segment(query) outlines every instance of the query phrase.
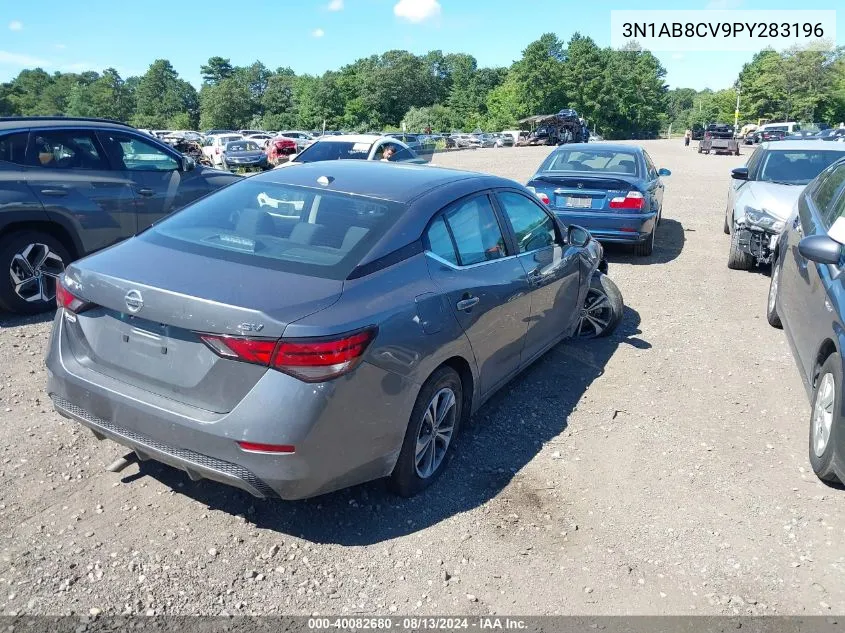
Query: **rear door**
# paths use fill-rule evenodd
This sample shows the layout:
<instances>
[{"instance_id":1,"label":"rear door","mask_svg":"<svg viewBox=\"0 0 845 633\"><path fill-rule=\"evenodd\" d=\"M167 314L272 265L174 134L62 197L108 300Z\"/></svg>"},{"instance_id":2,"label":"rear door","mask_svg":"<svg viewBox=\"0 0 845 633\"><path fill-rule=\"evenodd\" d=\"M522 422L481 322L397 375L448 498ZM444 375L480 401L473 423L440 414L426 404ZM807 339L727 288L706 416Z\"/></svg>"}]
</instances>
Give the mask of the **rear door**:
<instances>
[{"instance_id":1,"label":"rear door","mask_svg":"<svg viewBox=\"0 0 845 633\"><path fill-rule=\"evenodd\" d=\"M521 356L521 364L526 364L570 332L578 316L577 305L580 283L579 249L565 245L557 223L548 212L528 197L520 193L512 191L501 191L496 193L496 199L512 232L519 260L523 267L529 285L530 299L530 314L525 342Z\"/></svg>"},{"instance_id":2,"label":"rear door","mask_svg":"<svg viewBox=\"0 0 845 633\"><path fill-rule=\"evenodd\" d=\"M178 154L167 150L131 132L119 130L102 130L98 135L109 156L115 170L134 184L138 200L137 230L141 231L163 217L201 195L202 191L193 191L189 184L195 172L182 172Z\"/></svg>"},{"instance_id":3,"label":"rear door","mask_svg":"<svg viewBox=\"0 0 845 633\"><path fill-rule=\"evenodd\" d=\"M31 132L27 161L30 165L26 173L28 183L48 214L63 225L73 227L80 238L85 253L94 252L132 235L137 231L136 200L133 181L120 172L112 170L106 155L94 131L81 129L36 129Z\"/></svg>"},{"instance_id":4,"label":"rear door","mask_svg":"<svg viewBox=\"0 0 845 633\"><path fill-rule=\"evenodd\" d=\"M658 171L647 152L643 151L643 155L646 166L648 198L651 206L651 210L657 212L662 208L662 204L664 192L664 185L659 176Z\"/></svg>"},{"instance_id":5,"label":"rear door","mask_svg":"<svg viewBox=\"0 0 845 633\"><path fill-rule=\"evenodd\" d=\"M480 194L455 203L436 216L427 232L428 265L431 276L444 293L453 313L467 335L475 355L480 377L480 392L487 395L518 370L530 313L529 288L525 272L518 258L508 249L500 221L487 194Z\"/></svg>"}]
</instances>

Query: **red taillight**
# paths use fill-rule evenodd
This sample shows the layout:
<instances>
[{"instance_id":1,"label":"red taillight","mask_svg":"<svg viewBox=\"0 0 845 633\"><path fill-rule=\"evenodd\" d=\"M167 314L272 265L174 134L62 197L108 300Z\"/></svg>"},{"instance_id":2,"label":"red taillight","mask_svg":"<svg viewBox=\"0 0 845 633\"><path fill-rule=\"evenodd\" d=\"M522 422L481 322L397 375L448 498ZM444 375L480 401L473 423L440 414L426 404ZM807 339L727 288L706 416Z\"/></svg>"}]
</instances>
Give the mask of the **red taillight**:
<instances>
[{"instance_id":1,"label":"red taillight","mask_svg":"<svg viewBox=\"0 0 845 633\"><path fill-rule=\"evenodd\" d=\"M550 205L550 199L548 195L542 192L538 192L536 195L540 200L542 202L546 205Z\"/></svg>"},{"instance_id":2,"label":"red taillight","mask_svg":"<svg viewBox=\"0 0 845 633\"><path fill-rule=\"evenodd\" d=\"M56 303L58 308L63 308L68 311L74 313L79 313L88 307L89 303L73 295L71 291L67 289L60 279L56 281Z\"/></svg>"},{"instance_id":3,"label":"red taillight","mask_svg":"<svg viewBox=\"0 0 845 633\"><path fill-rule=\"evenodd\" d=\"M273 340L200 334L201 339L216 353L222 357L271 367L307 382L318 382L337 377L354 369L361 360L366 349L375 336L377 329L373 328L336 338L329 338L289 340Z\"/></svg>"},{"instance_id":4,"label":"red taillight","mask_svg":"<svg viewBox=\"0 0 845 633\"><path fill-rule=\"evenodd\" d=\"M242 450L250 452L284 454L291 454L295 453L295 447L292 445L278 445L258 443L242 441L238 441L237 444Z\"/></svg>"},{"instance_id":5,"label":"red taillight","mask_svg":"<svg viewBox=\"0 0 845 633\"><path fill-rule=\"evenodd\" d=\"M280 341L273 357L272 366L280 371L287 373L307 382L317 382L339 376L352 370L361 360L365 351L375 336L375 329L369 329L339 338L314 340Z\"/></svg>"},{"instance_id":6,"label":"red taillight","mask_svg":"<svg viewBox=\"0 0 845 633\"><path fill-rule=\"evenodd\" d=\"M642 210L645 206L645 199L642 193L638 191L630 191L625 197L615 197L611 199L609 206L612 209L635 210Z\"/></svg>"}]
</instances>

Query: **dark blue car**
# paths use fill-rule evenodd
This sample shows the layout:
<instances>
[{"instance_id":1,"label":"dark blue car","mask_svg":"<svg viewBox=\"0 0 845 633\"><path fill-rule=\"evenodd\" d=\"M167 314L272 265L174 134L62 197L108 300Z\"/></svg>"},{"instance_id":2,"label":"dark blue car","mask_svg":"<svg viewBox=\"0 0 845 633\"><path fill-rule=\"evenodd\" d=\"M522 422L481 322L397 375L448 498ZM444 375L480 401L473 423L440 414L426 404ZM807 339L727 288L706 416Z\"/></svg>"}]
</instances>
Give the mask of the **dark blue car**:
<instances>
[{"instance_id":1,"label":"dark blue car","mask_svg":"<svg viewBox=\"0 0 845 633\"><path fill-rule=\"evenodd\" d=\"M529 188L567 224L574 224L587 228L598 241L633 244L636 255L648 256L653 252L656 227L661 218L664 185L660 177L671 175L668 169L657 169L646 151L639 146L618 144L586 144L579 143L560 146L550 153L528 184Z\"/></svg>"},{"instance_id":2,"label":"dark blue car","mask_svg":"<svg viewBox=\"0 0 845 633\"><path fill-rule=\"evenodd\" d=\"M767 318L770 324L784 329L812 405L809 429L809 460L816 475L823 480L845 482L845 410L843 400L843 352L845 348L845 276L845 249L845 160L840 160L829 167L808 184L798 199L797 208L778 241L773 264L767 308Z\"/></svg>"}]
</instances>

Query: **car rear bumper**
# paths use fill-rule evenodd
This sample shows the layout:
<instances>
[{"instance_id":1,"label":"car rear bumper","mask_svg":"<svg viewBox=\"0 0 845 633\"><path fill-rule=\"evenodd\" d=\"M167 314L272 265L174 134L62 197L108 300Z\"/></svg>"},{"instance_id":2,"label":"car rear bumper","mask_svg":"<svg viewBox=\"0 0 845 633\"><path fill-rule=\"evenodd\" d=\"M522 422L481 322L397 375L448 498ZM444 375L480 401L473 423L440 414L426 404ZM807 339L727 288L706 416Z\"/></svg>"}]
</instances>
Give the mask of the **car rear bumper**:
<instances>
[{"instance_id":1,"label":"car rear bumper","mask_svg":"<svg viewBox=\"0 0 845 633\"><path fill-rule=\"evenodd\" d=\"M153 459L185 471L192 479L205 478L240 488L258 497L305 498L385 476L391 472L398 456L418 387L406 379L365 362L347 376L326 383L309 384L270 369L229 413L213 413L171 400L103 374L79 363L64 343L64 317L61 309L55 320L47 358L48 393L57 412L88 427L101 439L108 438L135 451L141 459ZM241 450L236 441L295 446L294 454L253 453Z\"/></svg>"},{"instance_id":2,"label":"car rear bumper","mask_svg":"<svg viewBox=\"0 0 845 633\"><path fill-rule=\"evenodd\" d=\"M602 212L578 212L556 209L555 212L565 224L575 224L586 229L600 242L625 243L633 244L645 241L649 238L655 227L657 212L651 212L644 214L625 214Z\"/></svg>"}]
</instances>

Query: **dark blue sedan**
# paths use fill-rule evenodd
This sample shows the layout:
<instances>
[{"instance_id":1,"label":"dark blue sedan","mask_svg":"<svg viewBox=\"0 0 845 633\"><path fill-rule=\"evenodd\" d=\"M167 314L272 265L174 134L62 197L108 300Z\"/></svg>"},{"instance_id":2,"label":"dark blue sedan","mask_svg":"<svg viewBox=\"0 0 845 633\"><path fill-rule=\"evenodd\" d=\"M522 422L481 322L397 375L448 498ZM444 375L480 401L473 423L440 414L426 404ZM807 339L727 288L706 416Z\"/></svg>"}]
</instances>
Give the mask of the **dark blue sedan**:
<instances>
[{"instance_id":1,"label":"dark blue sedan","mask_svg":"<svg viewBox=\"0 0 845 633\"><path fill-rule=\"evenodd\" d=\"M616 144L584 144L579 143L561 146L552 151L529 182L528 187L567 224L574 224L587 228L598 241L633 244L636 255L650 256L654 247L656 227L661 218L664 187L661 177L671 175L668 169L657 169L646 151L639 146Z\"/></svg>"},{"instance_id":2,"label":"dark blue sedan","mask_svg":"<svg viewBox=\"0 0 845 633\"><path fill-rule=\"evenodd\" d=\"M256 169L265 170L269 168L269 164L265 151L261 149L255 141L242 139L228 142L222 155L222 165L224 169Z\"/></svg>"}]
</instances>

